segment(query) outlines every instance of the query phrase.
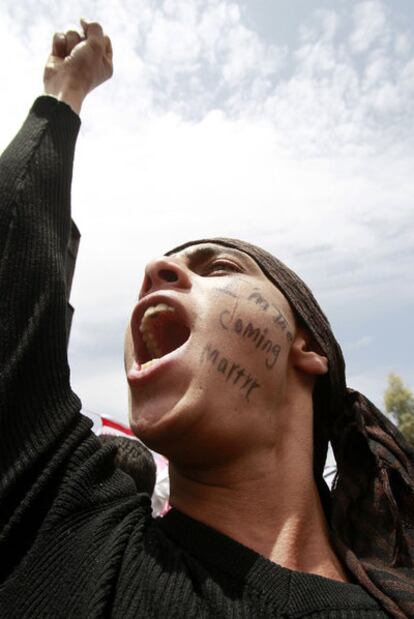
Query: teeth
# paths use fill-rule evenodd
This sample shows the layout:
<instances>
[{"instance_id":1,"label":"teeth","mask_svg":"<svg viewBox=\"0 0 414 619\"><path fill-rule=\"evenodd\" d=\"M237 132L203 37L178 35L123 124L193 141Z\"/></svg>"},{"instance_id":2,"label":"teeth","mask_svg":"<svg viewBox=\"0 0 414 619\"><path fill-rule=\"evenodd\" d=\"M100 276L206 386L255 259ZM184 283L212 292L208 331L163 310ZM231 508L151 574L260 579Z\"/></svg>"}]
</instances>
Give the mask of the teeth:
<instances>
[{"instance_id":1,"label":"teeth","mask_svg":"<svg viewBox=\"0 0 414 619\"><path fill-rule=\"evenodd\" d=\"M160 303L156 305L148 307L145 312L142 318L140 326L140 330L143 331L145 328L145 324L147 320L154 317L160 313L165 312L175 312L175 309L168 305L164 303Z\"/></svg>"},{"instance_id":2,"label":"teeth","mask_svg":"<svg viewBox=\"0 0 414 619\"><path fill-rule=\"evenodd\" d=\"M158 345L155 339L154 334L150 331L147 331L143 332L143 339L147 347L149 354L154 357L158 357L162 356Z\"/></svg>"},{"instance_id":3,"label":"teeth","mask_svg":"<svg viewBox=\"0 0 414 619\"><path fill-rule=\"evenodd\" d=\"M160 359L156 358L153 358L153 359L141 365L140 369L142 370L146 369L152 365L157 361Z\"/></svg>"},{"instance_id":4,"label":"teeth","mask_svg":"<svg viewBox=\"0 0 414 619\"><path fill-rule=\"evenodd\" d=\"M153 328L152 320L162 313L169 312L175 313L175 309L165 303L160 303L153 306L149 306L146 310L141 320L139 328L143 336L143 339L147 347L149 354L156 359L162 356L162 352L158 344ZM142 367L146 366L148 364L144 364Z\"/></svg>"}]
</instances>

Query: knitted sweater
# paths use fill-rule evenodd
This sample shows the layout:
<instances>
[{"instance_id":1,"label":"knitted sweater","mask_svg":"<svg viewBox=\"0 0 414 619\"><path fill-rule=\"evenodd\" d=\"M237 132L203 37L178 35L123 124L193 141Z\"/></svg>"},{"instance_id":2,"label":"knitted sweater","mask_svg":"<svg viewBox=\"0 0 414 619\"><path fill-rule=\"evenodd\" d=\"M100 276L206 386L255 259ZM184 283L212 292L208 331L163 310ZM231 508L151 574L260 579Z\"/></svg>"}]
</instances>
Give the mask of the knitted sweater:
<instances>
[{"instance_id":1,"label":"knitted sweater","mask_svg":"<svg viewBox=\"0 0 414 619\"><path fill-rule=\"evenodd\" d=\"M0 177L0 617L14 617L186 617L303 617L341 619L375 619L386 617L374 600L360 587L282 568L224 535L174 510L162 519L152 519L149 496L136 493L132 480L113 465L114 453L112 446L102 446L91 430L91 422L80 414L80 401L71 390L66 351L66 322L65 258L70 224L70 190L74 150L80 119L66 105L46 96L37 99L22 129L1 158Z\"/></svg>"}]
</instances>

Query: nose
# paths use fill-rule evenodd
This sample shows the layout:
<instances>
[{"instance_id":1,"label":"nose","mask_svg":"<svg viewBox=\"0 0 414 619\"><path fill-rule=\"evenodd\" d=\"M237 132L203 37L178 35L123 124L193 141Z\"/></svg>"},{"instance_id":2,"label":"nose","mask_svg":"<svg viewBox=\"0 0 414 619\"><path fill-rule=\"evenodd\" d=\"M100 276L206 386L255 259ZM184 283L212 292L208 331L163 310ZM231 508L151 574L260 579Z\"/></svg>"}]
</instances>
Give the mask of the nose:
<instances>
[{"instance_id":1,"label":"nose","mask_svg":"<svg viewBox=\"0 0 414 619\"><path fill-rule=\"evenodd\" d=\"M140 292L140 298L149 293L161 289L188 289L192 286L188 269L185 265L179 263L172 259L164 257L160 257L149 262L146 267L143 283Z\"/></svg>"}]
</instances>

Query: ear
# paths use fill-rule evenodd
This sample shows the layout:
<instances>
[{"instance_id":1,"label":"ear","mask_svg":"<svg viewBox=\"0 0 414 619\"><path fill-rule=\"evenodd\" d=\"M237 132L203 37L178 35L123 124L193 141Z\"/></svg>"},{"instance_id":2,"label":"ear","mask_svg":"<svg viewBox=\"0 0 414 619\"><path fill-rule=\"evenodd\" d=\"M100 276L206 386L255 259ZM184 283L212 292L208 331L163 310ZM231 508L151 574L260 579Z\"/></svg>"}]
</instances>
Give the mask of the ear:
<instances>
[{"instance_id":1,"label":"ear","mask_svg":"<svg viewBox=\"0 0 414 619\"><path fill-rule=\"evenodd\" d=\"M326 356L319 352L318 348L309 334L301 329L299 329L293 342L290 353L291 359L294 367L308 375L325 375L328 371L328 360Z\"/></svg>"}]
</instances>

